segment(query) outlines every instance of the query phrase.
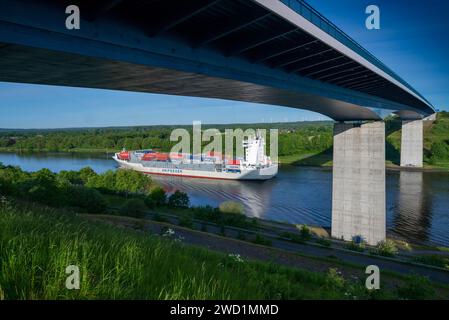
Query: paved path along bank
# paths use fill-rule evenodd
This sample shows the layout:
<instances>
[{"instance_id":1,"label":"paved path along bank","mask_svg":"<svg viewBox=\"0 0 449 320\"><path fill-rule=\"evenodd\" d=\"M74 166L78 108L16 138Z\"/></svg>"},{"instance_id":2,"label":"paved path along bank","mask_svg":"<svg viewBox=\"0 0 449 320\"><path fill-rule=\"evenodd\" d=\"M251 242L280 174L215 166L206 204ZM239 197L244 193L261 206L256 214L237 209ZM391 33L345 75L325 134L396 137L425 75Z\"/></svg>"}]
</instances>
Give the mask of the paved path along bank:
<instances>
[{"instance_id":1,"label":"paved path along bank","mask_svg":"<svg viewBox=\"0 0 449 320\"><path fill-rule=\"evenodd\" d=\"M175 237L181 237L184 243L203 247L225 253L239 254L245 258L264 261L269 261L292 267L296 267L316 272L326 272L330 268L338 268L346 278L354 277L365 278L365 268L369 265L377 265L382 272L392 272L403 275L417 274L428 277L433 282L449 285L449 272L429 267L414 265L379 257L305 244L294 243L276 239L272 239L272 247L264 246L244 241L233 239L237 234L227 230L227 238L210 232L219 231L210 229L206 232L188 229L167 223L118 216L102 215L83 215L89 219L106 222L111 224L134 229L148 231L159 235L164 228L170 228L175 231Z\"/></svg>"}]
</instances>

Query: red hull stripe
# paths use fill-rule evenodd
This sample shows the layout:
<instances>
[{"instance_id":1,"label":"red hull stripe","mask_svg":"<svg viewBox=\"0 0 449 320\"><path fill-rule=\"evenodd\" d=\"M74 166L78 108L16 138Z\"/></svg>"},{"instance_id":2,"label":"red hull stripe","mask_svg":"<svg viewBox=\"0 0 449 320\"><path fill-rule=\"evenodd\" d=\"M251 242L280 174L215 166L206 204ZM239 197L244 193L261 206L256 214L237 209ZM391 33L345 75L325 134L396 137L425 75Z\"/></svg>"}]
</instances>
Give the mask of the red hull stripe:
<instances>
[{"instance_id":1,"label":"red hull stripe","mask_svg":"<svg viewBox=\"0 0 449 320\"><path fill-rule=\"evenodd\" d=\"M175 176L191 178L200 178L216 180L244 180L242 179L222 178L214 177L200 176L184 175L180 174L162 173L144 172L142 173L146 174L153 175L158 175Z\"/></svg>"}]
</instances>

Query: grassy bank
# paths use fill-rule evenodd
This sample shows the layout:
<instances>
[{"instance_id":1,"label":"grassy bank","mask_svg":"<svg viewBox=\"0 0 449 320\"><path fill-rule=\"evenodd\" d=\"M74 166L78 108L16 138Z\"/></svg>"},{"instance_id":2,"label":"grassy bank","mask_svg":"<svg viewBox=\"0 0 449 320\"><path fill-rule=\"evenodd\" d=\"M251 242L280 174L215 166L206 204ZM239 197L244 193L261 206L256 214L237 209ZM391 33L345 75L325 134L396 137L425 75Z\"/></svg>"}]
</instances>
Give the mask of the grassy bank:
<instances>
[{"instance_id":1,"label":"grassy bank","mask_svg":"<svg viewBox=\"0 0 449 320\"><path fill-rule=\"evenodd\" d=\"M61 209L51 209L34 205L16 204L4 200L0 207L0 299L218 299L313 299L390 298L411 297L418 283L423 298L438 297L428 284L416 279L409 280L400 287L367 292L362 283L345 280L334 270L326 274L288 268L268 263L242 261L238 258L190 246L162 237L91 222ZM66 290L65 285L67 265L78 265L81 272L80 290Z\"/></svg>"}]
</instances>

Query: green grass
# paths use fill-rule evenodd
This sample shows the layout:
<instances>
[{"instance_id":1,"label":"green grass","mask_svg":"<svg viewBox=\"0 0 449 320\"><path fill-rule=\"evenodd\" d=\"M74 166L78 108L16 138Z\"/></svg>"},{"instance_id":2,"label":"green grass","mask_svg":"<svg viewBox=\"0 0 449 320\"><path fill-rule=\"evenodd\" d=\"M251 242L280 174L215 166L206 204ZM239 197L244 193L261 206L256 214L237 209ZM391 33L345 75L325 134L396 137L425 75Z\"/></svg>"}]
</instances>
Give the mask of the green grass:
<instances>
[{"instance_id":1,"label":"green grass","mask_svg":"<svg viewBox=\"0 0 449 320\"><path fill-rule=\"evenodd\" d=\"M439 159L434 162L431 162L428 156L430 152L432 145L437 142L445 142L447 143L449 135L449 117L447 112L440 112L437 116L437 121L433 122L424 121L423 133L424 135L424 167L431 169L449 169L449 159ZM391 148L387 148L387 153L386 157L393 163L397 165L399 160L401 140L400 120L395 120L388 125L396 128L389 133L386 138L386 139Z\"/></svg>"},{"instance_id":2,"label":"green grass","mask_svg":"<svg viewBox=\"0 0 449 320\"><path fill-rule=\"evenodd\" d=\"M313 166L332 167L332 153L321 153L323 154L315 153L307 153L305 154L299 154L291 155L279 156L279 162L282 164L288 164L302 166Z\"/></svg>"},{"instance_id":3,"label":"green grass","mask_svg":"<svg viewBox=\"0 0 449 320\"><path fill-rule=\"evenodd\" d=\"M438 267L445 269L449 271L449 257L442 256L438 255L422 255L414 258L414 261L421 263Z\"/></svg>"},{"instance_id":4,"label":"green grass","mask_svg":"<svg viewBox=\"0 0 449 320\"><path fill-rule=\"evenodd\" d=\"M240 262L229 256L189 245L164 237L117 227L99 222L93 222L73 213L24 203L13 204L9 201L0 205L0 299L335 299L398 298L397 291L386 289L369 293L363 286L363 281L345 280L335 282L333 273L314 272L284 267L276 264L251 261ZM81 290L66 290L65 285L67 265L77 265L81 272Z\"/></svg>"},{"instance_id":5,"label":"green grass","mask_svg":"<svg viewBox=\"0 0 449 320\"><path fill-rule=\"evenodd\" d=\"M287 268L266 263L252 262L237 263L225 255L190 246L158 236L120 229L106 224L89 222L80 217L52 209L27 206L13 207L9 206L0 208L0 297L7 299L270 299L345 298L344 290L364 291L359 286L336 289L326 288L327 280L326 275ZM81 273L81 290L66 290L65 285L65 267L73 264L79 266Z\"/></svg>"}]
</instances>

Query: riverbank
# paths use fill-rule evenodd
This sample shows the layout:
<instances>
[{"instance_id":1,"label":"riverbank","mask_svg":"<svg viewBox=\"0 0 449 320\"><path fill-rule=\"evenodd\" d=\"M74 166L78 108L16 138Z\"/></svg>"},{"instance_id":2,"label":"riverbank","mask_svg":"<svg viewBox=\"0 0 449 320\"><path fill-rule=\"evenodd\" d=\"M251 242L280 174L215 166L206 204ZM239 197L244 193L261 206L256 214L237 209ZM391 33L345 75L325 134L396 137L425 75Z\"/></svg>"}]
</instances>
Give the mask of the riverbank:
<instances>
[{"instance_id":1,"label":"riverbank","mask_svg":"<svg viewBox=\"0 0 449 320\"><path fill-rule=\"evenodd\" d=\"M332 168L333 165L332 160L332 153L326 152L327 153L311 154L304 154L284 156L279 156L279 161L280 165L306 166L328 168ZM437 164L431 164L424 162L423 167L421 168L406 167L402 167L390 160L385 160L386 170L398 170L422 172L449 172L449 163L441 162Z\"/></svg>"},{"instance_id":2,"label":"riverbank","mask_svg":"<svg viewBox=\"0 0 449 320\"><path fill-rule=\"evenodd\" d=\"M326 152L315 154L311 153L283 156L279 156L279 165L291 165L299 167L304 166L311 167L332 168L332 153ZM80 148L61 151L39 150L40 151L24 150L19 151L12 148L0 148L0 153L30 155L48 154L61 155L67 154L84 155L97 155L101 157L108 158L112 156L118 150L108 149L84 149ZM425 163L423 168L403 168L389 160L386 160L386 169L391 170L420 171L427 172L449 172L449 162L436 165Z\"/></svg>"},{"instance_id":3,"label":"riverbank","mask_svg":"<svg viewBox=\"0 0 449 320\"><path fill-rule=\"evenodd\" d=\"M449 287L414 276L405 277L389 272L382 273L382 285L380 290L367 291L364 286L365 279L364 268L348 264L332 258L317 258L208 234L158 222L149 222L139 219L90 215L75 215L67 211L26 204L12 203L7 200L0 205L0 259L2 266L0 277L0 297L5 299L227 299L447 299ZM80 290L68 290L63 286L67 275L63 272L69 264L78 266L81 273Z\"/></svg>"},{"instance_id":4,"label":"riverbank","mask_svg":"<svg viewBox=\"0 0 449 320\"><path fill-rule=\"evenodd\" d=\"M293 233L275 231L275 229L260 230L258 231L228 227L224 233L218 225L208 224L204 229L204 222L198 221L189 227L181 226L174 220L169 218L163 222L151 220L149 216L141 221L131 218L106 215L85 215L86 218L95 221L102 221L115 225L133 229L159 233L164 230L170 229L185 242L215 250L227 252L237 252L246 256L250 255L258 260L269 261L289 266L299 266L290 263L292 259L284 259L275 252L282 252L283 256L287 255L293 257L298 255L306 260L302 266L310 271L324 271L331 267L338 267L345 270L344 266L361 270L368 265L377 265L384 275L392 273L406 277L415 274L426 277L433 281L445 285L449 285L449 252L441 250L426 249L422 248L418 253L414 253L415 248L409 245L406 250L402 244L400 251L394 255L380 255L375 253L375 248L371 248L369 253L359 250L349 249L348 243L335 240L325 240L321 237L317 239L313 236L307 237L298 232L298 229L292 231ZM444 265L429 264L430 260L422 257L431 257L436 262L438 257ZM271 251L270 256L259 251ZM313 266L307 265L307 261L314 261ZM315 262L320 261L321 265Z\"/></svg>"}]
</instances>

